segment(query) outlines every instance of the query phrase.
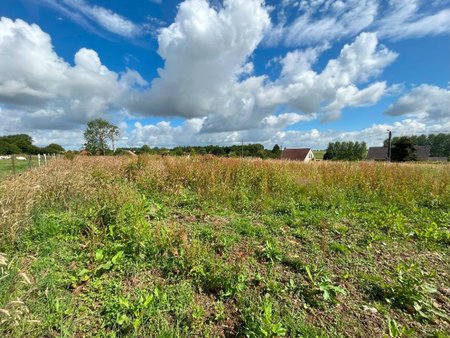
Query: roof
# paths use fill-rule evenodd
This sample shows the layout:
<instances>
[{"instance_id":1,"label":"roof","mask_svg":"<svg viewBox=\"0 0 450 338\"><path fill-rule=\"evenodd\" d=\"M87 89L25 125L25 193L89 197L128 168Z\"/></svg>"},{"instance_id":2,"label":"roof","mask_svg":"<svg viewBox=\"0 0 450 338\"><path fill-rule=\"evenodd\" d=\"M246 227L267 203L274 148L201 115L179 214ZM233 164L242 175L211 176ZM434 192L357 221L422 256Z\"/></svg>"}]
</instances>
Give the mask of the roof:
<instances>
[{"instance_id":1,"label":"roof","mask_svg":"<svg viewBox=\"0 0 450 338\"><path fill-rule=\"evenodd\" d=\"M294 160L304 161L311 150L311 148L310 148L288 149L286 147L281 154L281 159Z\"/></svg>"},{"instance_id":2,"label":"roof","mask_svg":"<svg viewBox=\"0 0 450 338\"><path fill-rule=\"evenodd\" d=\"M366 158L368 160L387 160L388 156L388 148L386 147L370 147L368 150L368 152Z\"/></svg>"},{"instance_id":3,"label":"roof","mask_svg":"<svg viewBox=\"0 0 450 338\"><path fill-rule=\"evenodd\" d=\"M387 160L388 156L388 148L386 147L370 147L367 154L366 159L369 160ZM414 146L415 150L415 153L417 160L428 160L430 156L430 146L416 146L418 145Z\"/></svg>"},{"instance_id":4,"label":"roof","mask_svg":"<svg viewBox=\"0 0 450 338\"><path fill-rule=\"evenodd\" d=\"M430 152L431 148L430 146L417 146L416 144L415 149L415 153L417 160L428 160L430 156Z\"/></svg>"}]
</instances>

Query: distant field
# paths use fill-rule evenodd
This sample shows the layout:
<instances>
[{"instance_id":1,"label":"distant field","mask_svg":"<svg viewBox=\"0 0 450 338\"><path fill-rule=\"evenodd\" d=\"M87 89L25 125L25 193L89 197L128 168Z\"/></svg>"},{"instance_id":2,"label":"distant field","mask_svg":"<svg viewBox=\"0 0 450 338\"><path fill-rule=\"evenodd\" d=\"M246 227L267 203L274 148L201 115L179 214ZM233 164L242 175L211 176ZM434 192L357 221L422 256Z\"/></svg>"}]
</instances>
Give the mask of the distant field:
<instances>
[{"instance_id":1,"label":"distant field","mask_svg":"<svg viewBox=\"0 0 450 338\"><path fill-rule=\"evenodd\" d=\"M0 337L236 337L450 337L450 167L446 165L421 164L353 163L320 161L308 164L270 160L248 160L193 156L180 158L143 156L137 159L121 157L79 157L72 161L57 158L46 167L0 182Z\"/></svg>"},{"instance_id":2,"label":"distant field","mask_svg":"<svg viewBox=\"0 0 450 338\"><path fill-rule=\"evenodd\" d=\"M316 159L321 160L322 160L324 155L325 155L326 151L324 150L313 150L314 155Z\"/></svg>"},{"instance_id":3,"label":"distant field","mask_svg":"<svg viewBox=\"0 0 450 338\"><path fill-rule=\"evenodd\" d=\"M0 181L13 174L12 164L11 159L7 160L3 159L1 160L0 161ZM15 163L16 169L16 173L18 174L25 171L29 169L29 165L28 158L26 161L20 160L16 160ZM38 166L38 162L37 157L33 156L32 161L33 168ZM19 156L21 155L16 155Z\"/></svg>"}]
</instances>

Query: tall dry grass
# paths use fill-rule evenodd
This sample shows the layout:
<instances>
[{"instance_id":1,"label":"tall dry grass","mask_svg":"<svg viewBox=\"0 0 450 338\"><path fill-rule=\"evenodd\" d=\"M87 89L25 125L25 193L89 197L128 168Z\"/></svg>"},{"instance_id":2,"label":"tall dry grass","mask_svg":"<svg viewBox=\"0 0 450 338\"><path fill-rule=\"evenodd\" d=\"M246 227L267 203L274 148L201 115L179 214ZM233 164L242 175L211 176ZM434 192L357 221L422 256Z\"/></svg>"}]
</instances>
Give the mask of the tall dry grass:
<instances>
[{"instance_id":1,"label":"tall dry grass","mask_svg":"<svg viewBox=\"0 0 450 338\"><path fill-rule=\"evenodd\" d=\"M9 241L15 240L23 229L30 224L34 211L43 206L54 207L58 209L76 208L95 198L100 192L109 191L111 187L103 181L94 179L95 175L99 175L103 172L110 173L120 176L120 172L129 160L125 158L115 158L111 157L99 158L80 158L73 161L58 159L50 162L48 166L38 168L2 182L0 186L0 237Z\"/></svg>"},{"instance_id":2,"label":"tall dry grass","mask_svg":"<svg viewBox=\"0 0 450 338\"><path fill-rule=\"evenodd\" d=\"M200 201L220 203L225 206L230 205L264 206L269 200L282 203L288 199L300 196L322 199L333 198L378 199L400 205L408 206L433 204L450 205L450 166L433 164L394 164L363 162L319 162L307 164L273 160L248 160L219 158L207 156L175 157L142 156L137 159L122 157L79 157L74 160L58 159L43 167L2 182L0 186L0 236L7 241L16 240L23 229L30 224L30 217L44 207L76 211L90 204L100 205L109 200L119 204L132 203L143 192L149 196L156 194L170 197L182 194L190 194Z\"/></svg>"},{"instance_id":3,"label":"tall dry grass","mask_svg":"<svg viewBox=\"0 0 450 338\"><path fill-rule=\"evenodd\" d=\"M354 194L376 196L398 203L406 204L423 202L430 199L450 200L450 166L431 164L391 164L371 162L319 162L307 164L295 162L271 160L246 160L209 157L179 158L160 158L148 156L142 158L135 179L145 189L177 194L187 189L206 198L220 199L236 197L236 191L241 189L255 197L261 198L290 196L290 192L300 189L319 198L340 192L350 195Z\"/></svg>"}]
</instances>

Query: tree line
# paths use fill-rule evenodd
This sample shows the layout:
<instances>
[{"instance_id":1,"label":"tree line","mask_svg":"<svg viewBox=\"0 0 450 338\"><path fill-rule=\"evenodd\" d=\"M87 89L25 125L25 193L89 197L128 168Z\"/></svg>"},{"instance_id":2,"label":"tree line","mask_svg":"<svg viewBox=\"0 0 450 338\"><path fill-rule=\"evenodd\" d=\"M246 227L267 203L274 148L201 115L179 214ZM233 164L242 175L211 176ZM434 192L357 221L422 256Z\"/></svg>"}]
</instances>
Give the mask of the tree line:
<instances>
[{"instance_id":1,"label":"tree line","mask_svg":"<svg viewBox=\"0 0 450 338\"><path fill-rule=\"evenodd\" d=\"M450 134L438 133L440 134L434 134L424 135L426 134L419 135L415 135L408 137L392 137L392 145L394 146L400 142L407 142L407 139L414 146L430 146L430 156L435 157L445 157L450 158ZM384 146L388 146L388 138L384 142Z\"/></svg>"},{"instance_id":2,"label":"tree line","mask_svg":"<svg viewBox=\"0 0 450 338\"><path fill-rule=\"evenodd\" d=\"M149 147L147 144L137 148L118 148L114 154L122 154L128 151L132 151L137 154L149 154L167 156L200 155L207 155L207 154L224 157L257 157L265 159L270 158L280 158L281 154L281 149L277 144L271 149L265 149L262 144L246 144L242 145L222 146L215 145L199 146L181 146L172 148L156 147Z\"/></svg>"},{"instance_id":3,"label":"tree line","mask_svg":"<svg viewBox=\"0 0 450 338\"><path fill-rule=\"evenodd\" d=\"M143 146L139 147L115 149L115 141L119 134L119 128L103 119L96 119L88 123L84 134L85 142L84 147L90 154L103 155L119 155L131 151L137 154L149 154L178 156L187 155L204 155L208 154L226 157L243 157L280 158L282 150L277 143L272 149L267 149L261 144L251 144L224 146L213 145L201 146L182 146L171 148ZM440 134L396 137L392 138L392 161L404 161L415 160L414 145L431 146L430 157L445 157L450 158L450 134ZM0 155L20 154L61 153L65 151L63 147L57 144L53 143L45 147L39 147L33 144L31 136L24 134L0 136ZM323 160L346 160L350 161L365 160L367 152L367 146L365 142L353 142L329 142ZM384 142L384 146L388 145L387 138Z\"/></svg>"},{"instance_id":4,"label":"tree line","mask_svg":"<svg viewBox=\"0 0 450 338\"><path fill-rule=\"evenodd\" d=\"M88 123L84 136L86 141L85 148L89 153L101 155L110 154L122 154L128 151L132 151L137 154L149 154L178 156L185 155L204 155L209 154L217 156L232 157L280 158L282 150L277 143L271 150L267 149L261 144L254 144L223 146L214 145L202 146L181 146L169 149L169 148L151 147L144 145L140 147L114 149L114 140L119 134L119 129L105 120L97 119ZM392 141L392 160L397 161L407 161L416 159L414 145L430 145L431 149L431 156L450 157L450 135L441 134L435 135L432 134L409 137L395 137ZM365 142L329 142L323 160L343 160L352 161L365 160L367 153L367 146ZM386 147L388 141L384 142Z\"/></svg>"},{"instance_id":5,"label":"tree line","mask_svg":"<svg viewBox=\"0 0 450 338\"><path fill-rule=\"evenodd\" d=\"M173 148L155 147L152 148L147 145L140 147L122 148L114 149L115 140L119 135L119 131L118 127L103 119L96 119L88 123L84 134L85 142L84 146L85 150L94 155L116 155L125 154L128 150L138 154L149 154L178 156L187 155L202 155L211 154L216 156L233 157L241 157L279 158L281 154L281 148L276 144L272 150L266 150L262 144L254 144L223 146L214 145L202 146L181 146Z\"/></svg>"},{"instance_id":6,"label":"tree line","mask_svg":"<svg viewBox=\"0 0 450 338\"><path fill-rule=\"evenodd\" d=\"M450 158L450 134L445 134L441 133L439 134L420 135L395 137L391 139L391 160L396 162L413 161L417 160L415 146L430 146L430 157L441 157ZM367 150L366 142L330 142L324 155L324 160L346 160L351 161L362 160L366 158ZM383 147L388 147L389 140L387 138L383 143Z\"/></svg>"},{"instance_id":7,"label":"tree line","mask_svg":"<svg viewBox=\"0 0 450 338\"><path fill-rule=\"evenodd\" d=\"M25 154L56 154L61 153L65 151L63 147L57 144L53 143L45 147L39 147L33 144L32 137L26 134L17 134L15 135L0 136L0 155Z\"/></svg>"},{"instance_id":8,"label":"tree line","mask_svg":"<svg viewBox=\"0 0 450 338\"><path fill-rule=\"evenodd\" d=\"M354 161L366 159L367 147L365 142L353 142L331 142L329 143L323 158L325 160L343 160Z\"/></svg>"}]
</instances>

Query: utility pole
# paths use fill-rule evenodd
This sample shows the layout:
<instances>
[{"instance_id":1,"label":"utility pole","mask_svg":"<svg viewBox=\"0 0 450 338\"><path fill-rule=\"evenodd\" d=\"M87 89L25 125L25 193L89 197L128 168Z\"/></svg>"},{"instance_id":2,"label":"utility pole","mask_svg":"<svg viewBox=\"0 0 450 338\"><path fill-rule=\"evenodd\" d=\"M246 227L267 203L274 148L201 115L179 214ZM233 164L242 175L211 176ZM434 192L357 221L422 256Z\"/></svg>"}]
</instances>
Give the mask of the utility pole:
<instances>
[{"instance_id":1,"label":"utility pole","mask_svg":"<svg viewBox=\"0 0 450 338\"><path fill-rule=\"evenodd\" d=\"M244 144L244 142L242 138L241 149L241 158L243 158L244 148L243 150Z\"/></svg>"},{"instance_id":2,"label":"utility pole","mask_svg":"<svg viewBox=\"0 0 450 338\"><path fill-rule=\"evenodd\" d=\"M387 130L388 132L388 158L388 162L391 162L391 146L392 132L391 130Z\"/></svg>"}]
</instances>

